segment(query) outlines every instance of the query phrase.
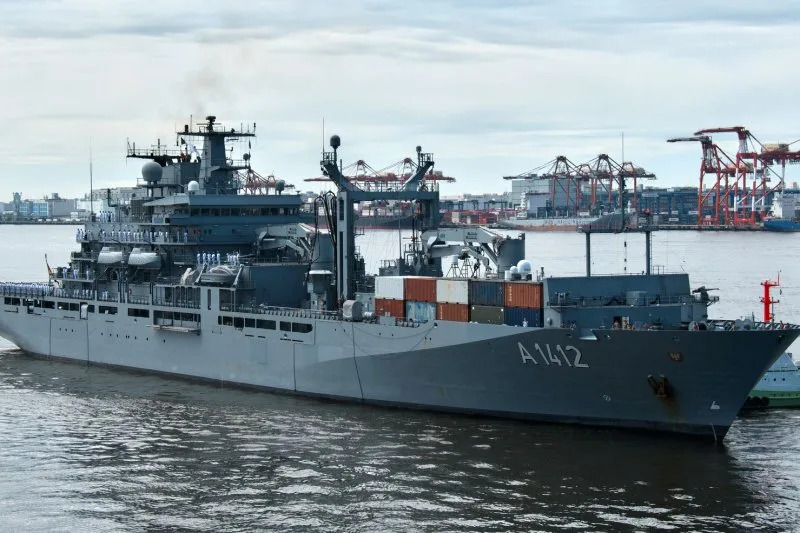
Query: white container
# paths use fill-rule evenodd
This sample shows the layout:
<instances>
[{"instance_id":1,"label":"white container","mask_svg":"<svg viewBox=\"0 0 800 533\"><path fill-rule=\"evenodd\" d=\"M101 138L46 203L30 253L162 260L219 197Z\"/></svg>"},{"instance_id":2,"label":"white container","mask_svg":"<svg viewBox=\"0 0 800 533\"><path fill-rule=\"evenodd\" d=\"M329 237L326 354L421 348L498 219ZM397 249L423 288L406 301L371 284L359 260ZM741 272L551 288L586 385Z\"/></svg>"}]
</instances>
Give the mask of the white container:
<instances>
[{"instance_id":1,"label":"white container","mask_svg":"<svg viewBox=\"0 0 800 533\"><path fill-rule=\"evenodd\" d=\"M437 279L436 284L436 301L442 303L469 304L468 296L469 292L468 287L468 280L464 279Z\"/></svg>"},{"instance_id":2,"label":"white container","mask_svg":"<svg viewBox=\"0 0 800 533\"><path fill-rule=\"evenodd\" d=\"M378 299L404 300L404 278L401 276L377 276L375 279L375 298Z\"/></svg>"}]
</instances>

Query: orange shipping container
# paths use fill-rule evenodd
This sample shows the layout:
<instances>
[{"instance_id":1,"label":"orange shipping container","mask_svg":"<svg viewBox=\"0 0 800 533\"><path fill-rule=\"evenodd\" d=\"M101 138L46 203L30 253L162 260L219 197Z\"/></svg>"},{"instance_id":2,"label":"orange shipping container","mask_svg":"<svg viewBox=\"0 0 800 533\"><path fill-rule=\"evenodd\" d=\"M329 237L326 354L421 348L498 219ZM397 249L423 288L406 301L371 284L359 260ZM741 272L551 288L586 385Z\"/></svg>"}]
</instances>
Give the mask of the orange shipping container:
<instances>
[{"instance_id":1,"label":"orange shipping container","mask_svg":"<svg viewBox=\"0 0 800 533\"><path fill-rule=\"evenodd\" d=\"M437 303L437 319L442 320L462 322L469 322L469 305L464 304L444 303Z\"/></svg>"},{"instance_id":2,"label":"orange shipping container","mask_svg":"<svg viewBox=\"0 0 800 533\"><path fill-rule=\"evenodd\" d=\"M506 307L527 308L532 308L539 309L543 307L542 283L530 282L506 282L504 289L504 303Z\"/></svg>"},{"instance_id":3,"label":"orange shipping container","mask_svg":"<svg viewBox=\"0 0 800 533\"><path fill-rule=\"evenodd\" d=\"M375 298L375 312L376 316L392 316L396 318L405 318L405 302L402 300L381 299Z\"/></svg>"},{"instance_id":4,"label":"orange shipping container","mask_svg":"<svg viewBox=\"0 0 800 533\"><path fill-rule=\"evenodd\" d=\"M404 285L405 299L408 300L433 303L436 303L436 278L426 277L404 277Z\"/></svg>"}]
</instances>

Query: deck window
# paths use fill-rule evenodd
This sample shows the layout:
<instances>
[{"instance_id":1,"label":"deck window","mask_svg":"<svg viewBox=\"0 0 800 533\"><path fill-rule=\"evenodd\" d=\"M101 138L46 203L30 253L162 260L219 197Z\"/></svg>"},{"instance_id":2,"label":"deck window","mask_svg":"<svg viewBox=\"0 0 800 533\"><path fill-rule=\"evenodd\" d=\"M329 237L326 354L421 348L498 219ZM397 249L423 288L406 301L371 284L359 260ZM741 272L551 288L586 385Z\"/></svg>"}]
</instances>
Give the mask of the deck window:
<instances>
[{"instance_id":1,"label":"deck window","mask_svg":"<svg viewBox=\"0 0 800 533\"><path fill-rule=\"evenodd\" d=\"M292 331L299 333L308 333L312 331L312 325L308 323L302 323L292 322Z\"/></svg>"}]
</instances>

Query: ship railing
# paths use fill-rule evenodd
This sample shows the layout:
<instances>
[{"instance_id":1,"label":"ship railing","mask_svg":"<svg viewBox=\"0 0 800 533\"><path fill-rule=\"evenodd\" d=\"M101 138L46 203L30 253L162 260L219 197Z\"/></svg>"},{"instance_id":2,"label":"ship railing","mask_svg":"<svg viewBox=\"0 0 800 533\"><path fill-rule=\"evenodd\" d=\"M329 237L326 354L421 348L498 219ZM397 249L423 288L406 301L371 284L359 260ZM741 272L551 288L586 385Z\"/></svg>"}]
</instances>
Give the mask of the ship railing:
<instances>
[{"instance_id":1,"label":"ship railing","mask_svg":"<svg viewBox=\"0 0 800 533\"><path fill-rule=\"evenodd\" d=\"M626 295L605 296L576 297L569 295L562 295L556 294L550 296L547 306L553 308L626 306L641 307L675 304L698 304L703 303L709 305L719 301L719 296L685 295L679 295L669 296L645 294L630 298Z\"/></svg>"},{"instance_id":2,"label":"ship railing","mask_svg":"<svg viewBox=\"0 0 800 533\"><path fill-rule=\"evenodd\" d=\"M97 300L107 302L119 302L119 294L114 292L106 291L99 291L97 295Z\"/></svg>"},{"instance_id":3,"label":"ship railing","mask_svg":"<svg viewBox=\"0 0 800 533\"><path fill-rule=\"evenodd\" d=\"M64 270L60 276L58 275L54 276L54 279L68 281L95 281L95 277L89 272L82 276L81 275L77 275L73 272L68 270Z\"/></svg>"},{"instance_id":4,"label":"ship railing","mask_svg":"<svg viewBox=\"0 0 800 533\"><path fill-rule=\"evenodd\" d=\"M200 309L200 302L192 300L180 299L168 299L153 297L152 300L152 305L158 306L178 308L187 309Z\"/></svg>"},{"instance_id":5,"label":"ship railing","mask_svg":"<svg viewBox=\"0 0 800 533\"><path fill-rule=\"evenodd\" d=\"M793 330L800 329L800 325L781 322L769 322L745 320L714 319L706 321L707 329L718 330L759 330L763 331L782 330Z\"/></svg>"},{"instance_id":6,"label":"ship railing","mask_svg":"<svg viewBox=\"0 0 800 533\"><path fill-rule=\"evenodd\" d=\"M220 304L220 309L226 311L251 313L256 314L270 314L287 317L326 320L336 320L340 318L339 312L329 311L305 309L275 306L257 305L259 306L244 305Z\"/></svg>"},{"instance_id":7,"label":"ship railing","mask_svg":"<svg viewBox=\"0 0 800 533\"><path fill-rule=\"evenodd\" d=\"M0 285L0 292L3 296L26 297L34 297L53 296L54 286L44 283L30 282L32 283L16 282L2 282Z\"/></svg>"}]
</instances>

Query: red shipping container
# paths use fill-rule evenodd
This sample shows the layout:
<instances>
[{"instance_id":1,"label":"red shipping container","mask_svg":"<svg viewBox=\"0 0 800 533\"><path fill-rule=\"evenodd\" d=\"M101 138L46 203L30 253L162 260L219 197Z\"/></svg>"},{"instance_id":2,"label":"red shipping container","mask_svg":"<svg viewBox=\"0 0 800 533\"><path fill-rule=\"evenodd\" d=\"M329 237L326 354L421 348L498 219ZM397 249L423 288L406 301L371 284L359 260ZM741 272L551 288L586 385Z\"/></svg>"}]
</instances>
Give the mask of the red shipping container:
<instances>
[{"instance_id":1,"label":"red shipping container","mask_svg":"<svg viewBox=\"0 0 800 533\"><path fill-rule=\"evenodd\" d=\"M464 304L444 303L437 303L437 319L442 320L462 322L469 322L469 305Z\"/></svg>"},{"instance_id":2,"label":"red shipping container","mask_svg":"<svg viewBox=\"0 0 800 533\"><path fill-rule=\"evenodd\" d=\"M375 301L375 312L376 316L391 316L397 318L405 318L405 301L401 300L380 299L376 298Z\"/></svg>"},{"instance_id":3,"label":"red shipping container","mask_svg":"<svg viewBox=\"0 0 800 533\"><path fill-rule=\"evenodd\" d=\"M506 282L504 289L504 301L505 307L526 308L542 309L543 305L543 298L542 283L538 282Z\"/></svg>"},{"instance_id":4,"label":"red shipping container","mask_svg":"<svg viewBox=\"0 0 800 533\"><path fill-rule=\"evenodd\" d=\"M404 277L404 292L406 300L435 303L436 301L436 278L428 277Z\"/></svg>"}]
</instances>

